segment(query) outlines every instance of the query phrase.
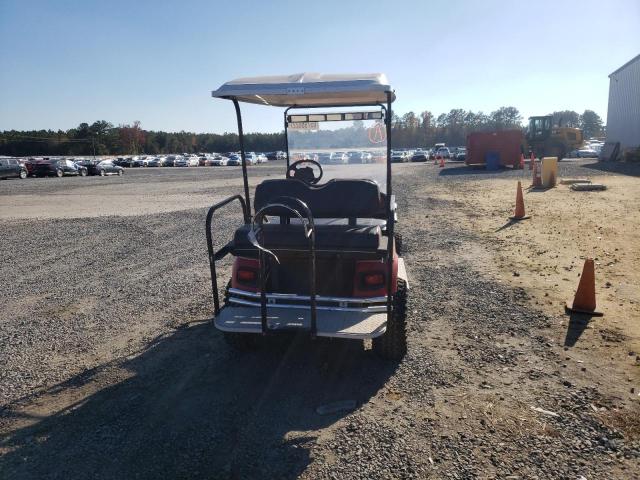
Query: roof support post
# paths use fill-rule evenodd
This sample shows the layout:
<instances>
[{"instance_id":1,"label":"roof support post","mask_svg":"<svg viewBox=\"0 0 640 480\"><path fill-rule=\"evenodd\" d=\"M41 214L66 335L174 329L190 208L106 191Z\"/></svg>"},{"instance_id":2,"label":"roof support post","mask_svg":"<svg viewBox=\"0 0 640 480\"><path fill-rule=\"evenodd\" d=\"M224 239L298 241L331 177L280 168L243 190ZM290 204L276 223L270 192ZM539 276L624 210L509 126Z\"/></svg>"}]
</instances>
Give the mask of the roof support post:
<instances>
[{"instance_id":1,"label":"roof support post","mask_svg":"<svg viewBox=\"0 0 640 480\"><path fill-rule=\"evenodd\" d=\"M284 114L284 134L285 138L286 160L286 165L288 171L290 164L289 144L288 139L288 126L287 115L289 111L289 110L294 107L289 107L285 109Z\"/></svg>"},{"instance_id":2,"label":"roof support post","mask_svg":"<svg viewBox=\"0 0 640 480\"><path fill-rule=\"evenodd\" d=\"M386 188L387 210L387 223L386 227L388 236L387 249L387 322L390 322L393 314L392 309L392 291L394 287L392 284L394 244L394 223L395 219L392 207L392 188L391 155L391 147L392 97L393 93L387 90L386 94L387 98L386 121L387 153L387 180Z\"/></svg>"},{"instance_id":3,"label":"roof support post","mask_svg":"<svg viewBox=\"0 0 640 480\"><path fill-rule=\"evenodd\" d=\"M252 213L250 201L248 179L246 163L244 143L242 120L240 108L238 100L236 98L232 98L236 113L238 129L240 151L241 153L242 167L244 190L246 205L246 210L248 214L248 221L250 222L253 216Z\"/></svg>"}]
</instances>

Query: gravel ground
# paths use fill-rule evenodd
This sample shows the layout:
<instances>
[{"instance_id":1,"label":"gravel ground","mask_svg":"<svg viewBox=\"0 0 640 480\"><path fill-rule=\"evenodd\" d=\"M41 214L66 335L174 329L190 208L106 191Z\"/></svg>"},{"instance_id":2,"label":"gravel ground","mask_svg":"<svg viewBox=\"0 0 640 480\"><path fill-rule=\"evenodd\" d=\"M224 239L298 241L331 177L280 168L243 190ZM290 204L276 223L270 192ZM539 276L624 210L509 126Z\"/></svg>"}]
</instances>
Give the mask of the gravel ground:
<instances>
[{"instance_id":1,"label":"gravel ground","mask_svg":"<svg viewBox=\"0 0 640 480\"><path fill-rule=\"evenodd\" d=\"M1 220L0 240L6 248L0 271L4 294L0 299L0 463L0 478L312 478L638 478L640 451L640 416L636 407L593 382L588 375L598 362L583 366L570 361L562 347L550 339L555 320L532 308L526 291L487 278L470 252L493 247L447 218L447 212L460 206L430 197L429 184L514 175L518 172L490 173L449 164L443 171L424 164L396 165L395 187L411 285L409 305L409 353L399 365L378 360L366 346L340 341L310 341L301 337L274 339L255 352L241 354L230 350L210 322L210 289L204 233L204 207L142 215L46 220ZM192 182L194 191L217 185L212 197L234 190L224 185L237 171L219 169L131 171L122 178L2 182L0 197L27 193L43 196L65 192L82 182L115 181L120 189L147 188L149 196L170 182ZM604 173L585 162L562 162L561 175L580 176ZM316 407L342 400L355 400L355 409L319 416ZM227 238L239 218L231 212L214 225L215 234ZM262 176L277 174L279 166L257 166Z\"/></svg>"}]
</instances>

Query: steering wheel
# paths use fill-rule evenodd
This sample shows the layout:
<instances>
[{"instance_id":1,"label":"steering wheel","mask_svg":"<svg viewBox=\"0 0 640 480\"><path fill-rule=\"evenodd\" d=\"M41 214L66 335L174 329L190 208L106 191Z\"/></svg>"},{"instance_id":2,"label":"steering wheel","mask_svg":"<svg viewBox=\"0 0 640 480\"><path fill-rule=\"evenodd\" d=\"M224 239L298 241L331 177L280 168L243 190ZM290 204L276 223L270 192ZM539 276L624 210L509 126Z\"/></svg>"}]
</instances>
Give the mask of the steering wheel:
<instances>
[{"instance_id":1,"label":"steering wheel","mask_svg":"<svg viewBox=\"0 0 640 480\"><path fill-rule=\"evenodd\" d=\"M314 160L299 160L290 165L286 173L286 178L292 178L300 180L311 185L317 184L323 176L323 170L321 164ZM320 174L316 176L313 166L318 168ZM309 164L312 166L304 166L304 164Z\"/></svg>"}]
</instances>

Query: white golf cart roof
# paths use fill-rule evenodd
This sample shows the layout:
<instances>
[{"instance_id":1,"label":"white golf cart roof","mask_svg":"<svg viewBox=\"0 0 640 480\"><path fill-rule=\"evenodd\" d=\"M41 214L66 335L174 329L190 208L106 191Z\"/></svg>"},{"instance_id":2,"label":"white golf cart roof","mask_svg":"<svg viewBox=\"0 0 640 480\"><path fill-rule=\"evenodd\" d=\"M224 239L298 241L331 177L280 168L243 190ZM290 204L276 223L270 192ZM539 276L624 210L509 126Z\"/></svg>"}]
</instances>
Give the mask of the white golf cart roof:
<instances>
[{"instance_id":1,"label":"white golf cart roof","mask_svg":"<svg viewBox=\"0 0 640 480\"><path fill-rule=\"evenodd\" d=\"M224 84L212 93L212 97L217 98L236 99L243 102L283 107L300 106L338 106L386 104L387 100L387 92L391 92L391 101L395 100L395 96L385 75L380 73L366 74L335 74L301 73L290 75L253 77L236 79Z\"/></svg>"}]
</instances>

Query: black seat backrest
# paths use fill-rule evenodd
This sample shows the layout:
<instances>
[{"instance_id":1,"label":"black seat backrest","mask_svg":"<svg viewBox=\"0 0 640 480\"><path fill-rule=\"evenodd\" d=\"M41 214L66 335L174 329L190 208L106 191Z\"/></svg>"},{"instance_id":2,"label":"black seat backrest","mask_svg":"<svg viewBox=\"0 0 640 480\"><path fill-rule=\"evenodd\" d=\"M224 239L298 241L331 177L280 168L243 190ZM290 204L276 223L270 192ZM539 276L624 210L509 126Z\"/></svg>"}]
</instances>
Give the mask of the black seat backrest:
<instances>
[{"instance_id":1,"label":"black seat backrest","mask_svg":"<svg viewBox=\"0 0 640 480\"><path fill-rule=\"evenodd\" d=\"M268 179L257 185L255 193L255 211L259 210L279 197L287 196L299 199L307 204L315 218L385 218L385 195L381 193L377 183L371 180L333 179L322 185L317 186L309 185L297 179ZM291 216L291 212L284 209L280 210L274 209L273 215Z\"/></svg>"}]
</instances>

